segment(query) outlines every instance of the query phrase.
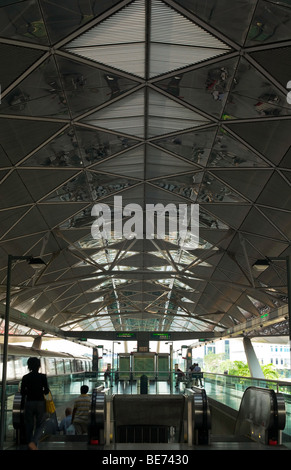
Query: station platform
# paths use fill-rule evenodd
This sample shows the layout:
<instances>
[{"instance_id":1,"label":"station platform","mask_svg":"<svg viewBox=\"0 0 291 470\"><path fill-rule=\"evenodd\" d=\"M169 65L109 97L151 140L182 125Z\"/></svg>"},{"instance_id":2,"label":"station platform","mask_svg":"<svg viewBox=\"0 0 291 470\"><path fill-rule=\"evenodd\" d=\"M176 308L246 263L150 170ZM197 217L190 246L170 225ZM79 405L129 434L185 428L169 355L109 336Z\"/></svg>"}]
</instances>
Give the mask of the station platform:
<instances>
[{"instance_id":1,"label":"station platform","mask_svg":"<svg viewBox=\"0 0 291 470\"><path fill-rule=\"evenodd\" d=\"M267 395L271 392L254 388L247 390L249 396L243 398L240 411L236 412L218 401L208 398L204 387L193 387L189 389L183 384L179 384L169 395L169 384L165 382L149 384L148 393L140 394L140 385L138 381L135 383L117 383L106 388L102 385L94 389L96 399L92 393L91 423L96 416L100 427L100 441L90 435L83 435L66 436L56 432L45 432L37 449L41 451L82 451L99 452L98 459L102 456L119 454L124 455L149 455L160 454L191 455L199 451L263 451L274 452L291 449L285 443L274 441L279 437L267 437L267 430L257 425L259 420L267 421L265 416L257 417L252 424L255 432L266 434L261 442L257 439L252 439L245 432L245 422L252 421L247 417L258 413L257 409L267 408ZM59 394L56 400L56 414L61 417L65 406L72 406L78 394L70 396ZM159 426L162 434L155 435L155 439L146 441L142 436L149 436L148 430ZM26 445L13 442L5 449L10 451L27 450ZM249 408L254 401L258 402L256 411ZM273 428L270 436L276 435ZM274 401L274 393L269 403ZM276 421L280 429L280 420ZM268 413L272 416L273 410Z\"/></svg>"},{"instance_id":2,"label":"station platform","mask_svg":"<svg viewBox=\"0 0 291 470\"><path fill-rule=\"evenodd\" d=\"M64 436L57 431L51 432L49 428L44 434L38 447L39 451L82 451L99 452L98 459L102 456L120 454L125 455L171 453L177 455L192 454L198 451L261 451L274 452L291 449L291 441L280 439L283 420L282 416L286 417L285 402L283 408L280 394L266 388L250 386L243 390L239 387L235 388L233 378L220 376L214 388L213 376L205 374L203 385L189 387L189 382L172 383L153 380L148 382L146 393L143 393L140 380L130 381L101 381L90 375L62 385L55 384L52 391L56 408L55 418L58 423L63 418L66 407L73 407L75 400L79 395L81 385L88 385L92 397L91 420L97 416L103 438L98 441L90 435L74 436ZM244 423L249 421L252 415L257 417L253 425L256 434L262 434L264 440L253 439L245 435ZM156 426L160 426L162 434L154 439L144 440L140 434ZM257 422L271 422L276 414L276 433L272 427L271 440L267 435L267 430L259 426ZM6 443L5 450L12 451L27 450L27 446L14 440ZM261 416L262 411L276 402L277 408L268 410L269 416ZM248 408L254 402L257 409ZM132 433L137 433L137 439L132 437ZM93 396L99 397L93 403ZM247 393L252 395L245 398Z\"/></svg>"}]
</instances>

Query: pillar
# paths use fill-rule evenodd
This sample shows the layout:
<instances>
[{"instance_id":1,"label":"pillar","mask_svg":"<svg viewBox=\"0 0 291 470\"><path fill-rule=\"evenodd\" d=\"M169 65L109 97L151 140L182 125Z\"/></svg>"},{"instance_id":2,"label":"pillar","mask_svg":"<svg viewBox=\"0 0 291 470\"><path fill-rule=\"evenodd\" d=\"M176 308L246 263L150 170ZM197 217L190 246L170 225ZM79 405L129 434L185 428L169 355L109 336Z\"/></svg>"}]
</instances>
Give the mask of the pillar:
<instances>
[{"instance_id":1,"label":"pillar","mask_svg":"<svg viewBox=\"0 0 291 470\"><path fill-rule=\"evenodd\" d=\"M251 377L264 379L265 377L262 370L256 355L252 344L250 338L246 337L243 338L243 343L248 364L251 375Z\"/></svg>"},{"instance_id":2,"label":"pillar","mask_svg":"<svg viewBox=\"0 0 291 470\"><path fill-rule=\"evenodd\" d=\"M40 350L42 345L42 336L40 335L41 336L37 336L34 340L32 347L32 349L35 349Z\"/></svg>"}]
</instances>

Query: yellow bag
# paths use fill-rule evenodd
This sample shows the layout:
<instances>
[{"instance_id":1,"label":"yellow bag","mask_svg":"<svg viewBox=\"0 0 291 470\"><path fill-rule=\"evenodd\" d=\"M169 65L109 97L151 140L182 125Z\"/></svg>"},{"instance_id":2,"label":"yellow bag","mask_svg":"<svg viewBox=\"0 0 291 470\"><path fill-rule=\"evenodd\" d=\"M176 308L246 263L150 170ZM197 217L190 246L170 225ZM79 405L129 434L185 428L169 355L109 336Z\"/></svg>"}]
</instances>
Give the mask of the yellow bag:
<instances>
[{"instance_id":1,"label":"yellow bag","mask_svg":"<svg viewBox=\"0 0 291 470\"><path fill-rule=\"evenodd\" d=\"M51 392L49 392L49 394L45 397L46 403L46 412L50 414L53 414L56 410L52 397Z\"/></svg>"}]
</instances>

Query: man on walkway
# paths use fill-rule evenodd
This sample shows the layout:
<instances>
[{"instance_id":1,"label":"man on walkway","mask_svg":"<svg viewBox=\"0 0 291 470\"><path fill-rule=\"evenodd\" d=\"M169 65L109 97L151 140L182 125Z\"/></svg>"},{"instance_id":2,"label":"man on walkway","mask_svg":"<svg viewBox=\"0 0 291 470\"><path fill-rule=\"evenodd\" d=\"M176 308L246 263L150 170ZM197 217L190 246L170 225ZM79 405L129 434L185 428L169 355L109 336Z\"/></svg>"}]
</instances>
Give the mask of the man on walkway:
<instances>
[{"instance_id":1,"label":"man on walkway","mask_svg":"<svg viewBox=\"0 0 291 470\"><path fill-rule=\"evenodd\" d=\"M72 422L75 428L76 434L88 434L89 413L91 406L91 396L88 395L88 390L89 390L88 386L84 385L81 388L81 395L77 399L74 404L73 412L72 417Z\"/></svg>"}]
</instances>

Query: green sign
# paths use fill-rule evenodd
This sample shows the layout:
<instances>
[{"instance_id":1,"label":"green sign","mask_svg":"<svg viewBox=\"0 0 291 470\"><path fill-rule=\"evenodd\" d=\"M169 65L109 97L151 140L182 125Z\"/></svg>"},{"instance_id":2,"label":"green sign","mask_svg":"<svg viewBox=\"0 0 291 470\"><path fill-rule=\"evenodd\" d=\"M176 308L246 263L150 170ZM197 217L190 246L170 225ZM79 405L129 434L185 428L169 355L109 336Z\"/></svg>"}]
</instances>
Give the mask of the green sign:
<instances>
[{"instance_id":1,"label":"green sign","mask_svg":"<svg viewBox=\"0 0 291 470\"><path fill-rule=\"evenodd\" d=\"M131 333L124 332L120 333L116 333L116 337L119 339L135 339L136 337L136 333Z\"/></svg>"},{"instance_id":2,"label":"green sign","mask_svg":"<svg viewBox=\"0 0 291 470\"><path fill-rule=\"evenodd\" d=\"M169 333L151 333L151 339L154 340L170 340L171 336L171 334Z\"/></svg>"}]
</instances>

